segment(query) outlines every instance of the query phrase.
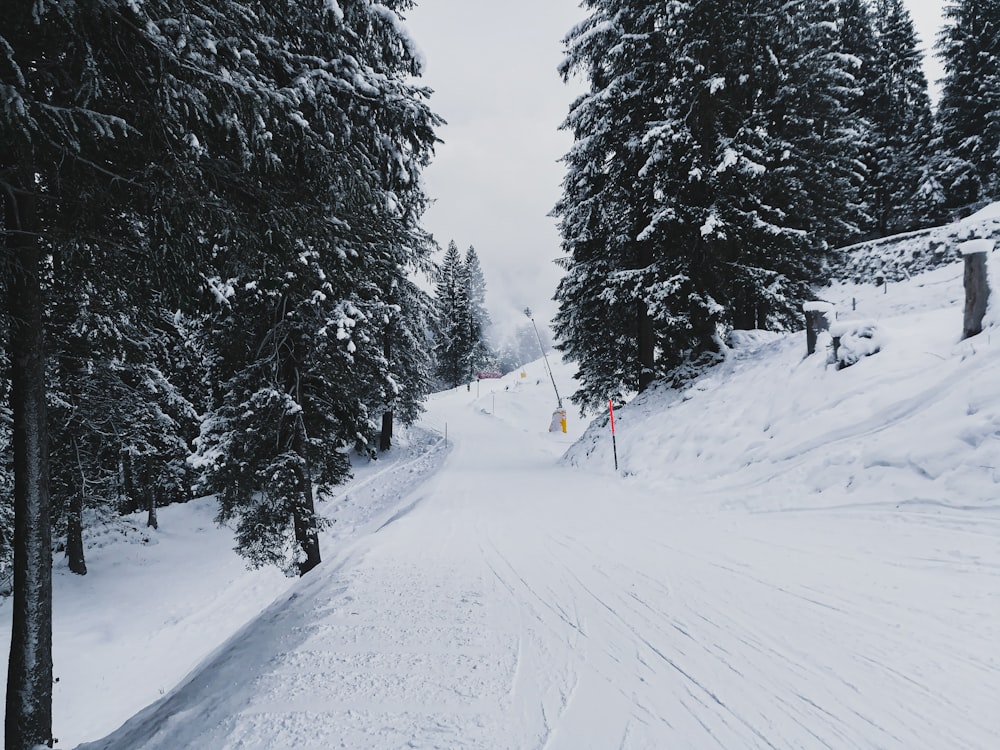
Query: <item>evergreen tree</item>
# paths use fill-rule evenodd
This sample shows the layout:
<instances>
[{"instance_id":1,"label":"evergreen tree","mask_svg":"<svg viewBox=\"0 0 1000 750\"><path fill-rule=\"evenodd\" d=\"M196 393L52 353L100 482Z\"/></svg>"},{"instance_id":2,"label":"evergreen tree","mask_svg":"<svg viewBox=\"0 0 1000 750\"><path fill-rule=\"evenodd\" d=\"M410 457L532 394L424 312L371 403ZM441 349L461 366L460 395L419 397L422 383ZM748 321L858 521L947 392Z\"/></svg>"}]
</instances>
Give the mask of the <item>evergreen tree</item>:
<instances>
[{"instance_id":1,"label":"evergreen tree","mask_svg":"<svg viewBox=\"0 0 1000 750\"><path fill-rule=\"evenodd\" d=\"M606 398L645 388L653 379L654 342L649 305L644 293L650 278L653 255L651 241L641 232L648 223L654 192L643 170L646 159L643 149L646 125L662 114L653 88L661 76L670 74L664 50L668 40L670 16L676 3L668 6L610 0L593 0L584 4L592 13L564 39L567 55L560 71L566 80L578 70L589 77L590 90L575 101L563 126L574 134L575 143L564 159L567 166L563 196L552 213L559 219L563 241L565 274L555 294L560 307L553 324L563 353L579 365L577 376L582 384L573 399L584 405L602 403Z\"/></svg>"},{"instance_id":2,"label":"evergreen tree","mask_svg":"<svg viewBox=\"0 0 1000 750\"><path fill-rule=\"evenodd\" d=\"M394 421L397 417L404 425L411 425L423 410L422 401L430 389L432 376L430 351L427 338L434 315L433 300L405 275L391 281L387 300L388 306L383 319L385 327L383 334L385 345L384 355L391 374L390 389L384 396L381 406L383 413L379 449L385 451L391 447Z\"/></svg>"},{"instance_id":3,"label":"evergreen tree","mask_svg":"<svg viewBox=\"0 0 1000 750\"><path fill-rule=\"evenodd\" d=\"M3 205L0 281L7 303L12 414L15 533L14 537L13 626L8 678L5 738L9 750L24 750L51 742L51 550L44 330L46 256L53 247L85 235L105 254L130 255L132 275L117 280L128 289L135 278L158 279L173 272L194 275L177 253L166 263L150 262L146 243L137 243L138 253L130 253L123 219L134 195L148 196L151 184L178 163L173 157L190 153L185 141L202 136L208 119L202 96L211 88L237 93L234 80L205 75L201 91L187 84L205 69L183 63L181 47L163 43L160 24L170 28L179 5L121 3L107 0L89 3L40 3L12 0L0 7L0 195ZM228 120L224 107L215 107L211 123ZM203 34L183 36L196 47Z\"/></svg>"},{"instance_id":4,"label":"evergreen tree","mask_svg":"<svg viewBox=\"0 0 1000 750\"><path fill-rule=\"evenodd\" d=\"M415 228L424 200L416 178L433 142L434 119L422 101L427 94L405 80L418 71L410 42L400 32L397 12L411 3L291 2L253 7L187 1L56 3L13 0L0 7L0 199L3 203L0 282L7 305L3 326L9 333L15 524L13 633L7 695L6 748L25 750L51 741L51 584L44 338L45 283L59 284L64 277L48 278L47 257L60 257L65 270L89 255L124 294L106 297L123 308L150 309L150 290L159 290L170 307L186 302L203 278L238 279L251 286L260 273L270 327L234 326L235 338L254 347L228 366L250 394L260 393L285 441L278 444L288 461L275 460L291 496L312 498L303 464L312 445L287 398L300 396L311 417L326 405L324 388L308 399L310 365L333 360L351 364L346 386L368 383L363 399L389 380L369 336L351 339L348 320L366 320L364 311L384 308L385 273L423 251ZM122 351L117 332L94 341L71 333L92 312L77 303L76 309L50 318L70 330L52 364L76 404L86 404L96 391L83 378L82 361L100 364L101 377L138 395L156 373L152 352L140 352L139 367L119 367ZM340 442L365 440L371 433L366 404L351 395L336 429ZM309 508L295 508L296 555L311 557ZM148 330L149 316L119 319L110 311L97 317L121 331ZM336 355L321 347L311 361L314 333L344 330ZM79 422L55 442L69 446L107 425ZM92 297L104 297L99 274L82 276ZM92 467L106 466L103 452L91 447ZM152 388L168 401L169 379Z\"/></svg>"},{"instance_id":5,"label":"evergreen tree","mask_svg":"<svg viewBox=\"0 0 1000 750\"><path fill-rule=\"evenodd\" d=\"M434 337L435 368L439 384L447 388L456 387L474 377L476 372L492 368L496 358L487 343L486 333L491 320L485 305L486 281L474 246L469 247L463 260L454 241L450 241L438 270L435 288L436 306Z\"/></svg>"},{"instance_id":6,"label":"evergreen tree","mask_svg":"<svg viewBox=\"0 0 1000 750\"><path fill-rule=\"evenodd\" d=\"M858 139L864 131L853 104L859 92L854 74L857 59L845 54L837 3L814 0L793 3L708 0L653 5L625 0L593 1L591 17L569 34L564 75L576 69L587 73L592 89L574 104L566 124L577 140L568 156L563 200L556 207L566 253L566 274L555 294L561 306L555 321L561 349L578 364L582 386L573 398L586 407L645 388L654 376L683 378L690 365L713 362L727 327L772 327L794 325L810 284L821 280L828 247L855 236L863 214L858 195Z\"/></svg>"},{"instance_id":7,"label":"evergreen tree","mask_svg":"<svg viewBox=\"0 0 1000 750\"><path fill-rule=\"evenodd\" d=\"M821 266L828 248L856 239L865 217L857 187L860 149L870 123L858 115L857 99L863 95L856 46L867 38L844 40L839 4L832 0L812 0L789 6L777 3L769 42L777 52L777 63L767 72L769 100L762 109L773 130L770 155L776 179L770 182L768 198L787 215L781 222L787 232L808 232L805 259L790 275L798 281L822 281ZM779 190L793 189L783 203ZM854 26L865 25L861 19Z\"/></svg>"},{"instance_id":8,"label":"evergreen tree","mask_svg":"<svg viewBox=\"0 0 1000 750\"><path fill-rule=\"evenodd\" d=\"M945 23L938 40L937 48L945 69L941 97L937 110L941 154L935 171L944 189L947 210L962 212L984 200L996 197L1000 183L996 168L1000 152L1000 0L953 0L944 7Z\"/></svg>"},{"instance_id":9,"label":"evergreen tree","mask_svg":"<svg viewBox=\"0 0 1000 750\"><path fill-rule=\"evenodd\" d=\"M491 323L485 301L486 297L486 282L475 246L470 245L465 254L463 265L469 308L469 340L471 344L471 350L469 354L469 370L470 374L489 369L495 364L495 357L488 344L486 335Z\"/></svg>"},{"instance_id":10,"label":"evergreen tree","mask_svg":"<svg viewBox=\"0 0 1000 750\"><path fill-rule=\"evenodd\" d=\"M446 387L457 387L468 375L468 354L471 328L468 290L461 257L455 242L450 240L438 270L435 288L436 306L436 341L434 349L437 376Z\"/></svg>"},{"instance_id":11,"label":"evergreen tree","mask_svg":"<svg viewBox=\"0 0 1000 750\"><path fill-rule=\"evenodd\" d=\"M168 376L179 363L172 354L181 339L171 319L154 305L130 310L127 297L122 291L96 287L88 278L98 274L76 257L72 268L63 268L61 256L57 254L47 324L49 345L49 438L52 460L50 478L54 524L66 533L66 551L71 572L86 574L82 536L84 507L97 507L125 511L146 509L150 526L156 526L156 506L189 499L190 478L186 460L198 419L192 404ZM130 487L123 487L121 464L128 460ZM77 256L86 252L78 247Z\"/></svg>"},{"instance_id":12,"label":"evergreen tree","mask_svg":"<svg viewBox=\"0 0 1000 750\"><path fill-rule=\"evenodd\" d=\"M858 160L854 166L852 184L857 192L858 205L854 219L857 225L859 237L875 233L877 221L873 207L877 193L875 184L878 173L878 158L873 144L875 137L871 114L871 107L876 76L874 60L876 53L876 39L870 0L838 0L835 6L837 14L837 29L836 50L848 64L845 70L852 78L851 86L858 93L843 104L848 108L859 141L857 153Z\"/></svg>"},{"instance_id":13,"label":"evergreen tree","mask_svg":"<svg viewBox=\"0 0 1000 750\"><path fill-rule=\"evenodd\" d=\"M917 38L911 17L902 0L874 0L871 15L875 38L867 64L868 72L864 84L866 92L864 112L872 128L867 138L868 174L864 190L864 197L876 234L887 235L915 229L928 224L927 207L922 202L920 188L930 156L933 131L933 116Z\"/></svg>"},{"instance_id":14,"label":"evergreen tree","mask_svg":"<svg viewBox=\"0 0 1000 750\"><path fill-rule=\"evenodd\" d=\"M566 122L577 140L568 157L563 199L557 206L568 270L555 295L561 306L555 322L561 349L580 365L577 401L587 407L645 388L654 376L682 378L692 364L714 362L726 328L793 326L810 284L821 280L829 246L855 236L863 213L858 194L859 141L865 130L853 104L860 92L854 75L857 59L846 53L838 3L812 0L791 3L694 0L655 5L624 0L593 1L591 17L568 35L564 75L577 69L588 74L592 89L575 103Z\"/></svg>"},{"instance_id":15,"label":"evergreen tree","mask_svg":"<svg viewBox=\"0 0 1000 750\"><path fill-rule=\"evenodd\" d=\"M216 306L206 345L213 353L213 378L224 385L202 430L198 452L208 487L220 493L220 520L235 523L239 549L253 565L274 563L303 574L320 562L314 488L340 483L350 473L345 447L373 455L378 414L401 395L386 350L385 324L392 316L400 278L426 255L428 242L416 224L426 202L417 175L428 159L437 121L424 104L428 92L407 82L419 69L394 9L360 0L333 7L313 2L287 2L271 9L265 20L270 39L258 57L274 77L267 121L273 133L275 159L264 168L248 173L245 191L253 198L237 204L251 240L221 236L214 283ZM402 406L413 409L416 389L405 396Z\"/></svg>"}]
</instances>

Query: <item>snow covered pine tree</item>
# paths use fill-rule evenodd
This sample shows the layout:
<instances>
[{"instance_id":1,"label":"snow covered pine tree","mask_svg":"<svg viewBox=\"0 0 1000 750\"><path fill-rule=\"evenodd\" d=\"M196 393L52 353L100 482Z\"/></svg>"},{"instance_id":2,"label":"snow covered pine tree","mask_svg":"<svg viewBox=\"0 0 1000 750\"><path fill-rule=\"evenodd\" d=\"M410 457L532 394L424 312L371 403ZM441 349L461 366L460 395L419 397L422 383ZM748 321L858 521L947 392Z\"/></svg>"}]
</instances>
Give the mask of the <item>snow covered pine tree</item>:
<instances>
[{"instance_id":1,"label":"snow covered pine tree","mask_svg":"<svg viewBox=\"0 0 1000 750\"><path fill-rule=\"evenodd\" d=\"M438 120L425 105L428 92L408 82L421 66L397 14L411 3L317 2L272 3L262 20L268 31L255 50L261 68L272 76L262 84L271 93L262 120L268 124L270 158L259 170L248 172L244 201L238 205L245 234L218 234L212 281L216 305L204 346L214 352L212 379L222 385L201 431L198 458L208 488L220 494L219 520L235 523L239 550L253 566L272 563L303 575L320 561L313 485L335 485L349 475L348 447L372 455L379 428L376 417L390 406L413 415L421 376L399 368L421 368L420 357L402 349L419 343L411 332L394 340L387 358L385 328L396 310L396 295L415 294L402 282L408 268L422 264L431 243L417 223L426 202L417 176L429 157Z\"/></svg>"},{"instance_id":2,"label":"snow covered pine tree","mask_svg":"<svg viewBox=\"0 0 1000 750\"><path fill-rule=\"evenodd\" d=\"M435 288L436 312L435 345L434 349L437 375L441 386L452 389L466 380L470 375L468 368L468 353L471 347L471 322L469 300L469 291L460 254L454 241L450 241L438 270Z\"/></svg>"},{"instance_id":3,"label":"snow covered pine tree","mask_svg":"<svg viewBox=\"0 0 1000 750\"><path fill-rule=\"evenodd\" d=\"M920 189L932 153L933 115L916 34L911 17L902 0L875 0L872 6L871 21L874 31L874 46L866 62L870 72L865 79L866 93L862 100L868 105L864 112L871 126L867 139L868 174L863 192L867 213L872 217L875 234L885 235L908 231L931 225L941 218L924 202Z\"/></svg>"},{"instance_id":4,"label":"snow covered pine tree","mask_svg":"<svg viewBox=\"0 0 1000 750\"><path fill-rule=\"evenodd\" d=\"M944 8L946 23L939 36L937 48L946 70L937 115L940 152L936 172L943 185L947 210L961 214L977 207L980 201L997 197L1000 181L996 166L997 155L1000 150L1000 0L951 0Z\"/></svg>"},{"instance_id":5,"label":"snow covered pine tree","mask_svg":"<svg viewBox=\"0 0 1000 750\"><path fill-rule=\"evenodd\" d=\"M564 75L578 69L590 77L591 90L575 102L564 126L574 131L575 143L568 156L563 198L557 206L567 271L555 295L560 305L555 323L560 348L579 365L580 387L573 400L592 408L647 386L654 377L680 380L717 359L722 337L731 327L785 327L797 323L799 304L820 279L831 244L856 236L862 214L855 177L861 120L851 106L858 94L853 75L853 60L843 53L837 2L825 1L740 3L724 0L652 4L629 0L590 0L591 16L568 35Z\"/></svg>"},{"instance_id":6,"label":"snow covered pine tree","mask_svg":"<svg viewBox=\"0 0 1000 750\"><path fill-rule=\"evenodd\" d=\"M6 748L20 750L51 743L51 554L44 346L46 259L53 248L73 248L59 256L67 269L84 257L98 258L134 307L147 309L152 288L179 304L190 302L190 290L223 255L221 250L251 239L255 225L246 206L257 198L247 179L264 173L263 162L276 167L271 125L293 119L299 108L288 105L291 97L307 101L310 87L287 79L281 50L272 50L273 32L286 21L285 7L254 17L224 3L207 5L195 0L67 3L9 0L0 5L0 198L3 202L2 273L11 386L15 525L13 632L7 690ZM387 94L405 114L388 122L398 135L388 153L366 152L374 169L385 168L388 180L421 160L430 140L428 117L412 97ZM350 13L381 20L371 34L361 31L351 39L379 59L408 57L387 6L353 2ZM336 15L329 3L315 2L306 12L314 16ZM413 212L419 203L403 194L394 212ZM398 143L413 144L411 159L399 159ZM351 123L339 118L328 131L343 134ZM386 87L408 91L393 78ZM349 69L352 81L365 77ZM87 237L86 253L78 240Z\"/></svg>"}]
</instances>

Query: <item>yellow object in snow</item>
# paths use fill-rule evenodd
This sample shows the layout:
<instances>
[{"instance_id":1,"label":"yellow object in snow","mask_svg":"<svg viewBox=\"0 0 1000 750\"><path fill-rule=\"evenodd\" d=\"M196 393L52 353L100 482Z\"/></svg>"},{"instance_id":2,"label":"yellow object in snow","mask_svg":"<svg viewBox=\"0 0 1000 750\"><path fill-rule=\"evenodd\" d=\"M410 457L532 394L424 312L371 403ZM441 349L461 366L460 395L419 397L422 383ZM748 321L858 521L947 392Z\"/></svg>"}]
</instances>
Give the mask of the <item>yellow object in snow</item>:
<instances>
[{"instance_id":1,"label":"yellow object in snow","mask_svg":"<svg viewBox=\"0 0 1000 750\"><path fill-rule=\"evenodd\" d=\"M554 432L560 431L565 434L567 431L567 413L566 409L558 409L553 413L549 431Z\"/></svg>"},{"instance_id":2,"label":"yellow object in snow","mask_svg":"<svg viewBox=\"0 0 1000 750\"><path fill-rule=\"evenodd\" d=\"M523 371L520 373L520 377L522 378L526 378L527 376L525 371Z\"/></svg>"}]
</instances>

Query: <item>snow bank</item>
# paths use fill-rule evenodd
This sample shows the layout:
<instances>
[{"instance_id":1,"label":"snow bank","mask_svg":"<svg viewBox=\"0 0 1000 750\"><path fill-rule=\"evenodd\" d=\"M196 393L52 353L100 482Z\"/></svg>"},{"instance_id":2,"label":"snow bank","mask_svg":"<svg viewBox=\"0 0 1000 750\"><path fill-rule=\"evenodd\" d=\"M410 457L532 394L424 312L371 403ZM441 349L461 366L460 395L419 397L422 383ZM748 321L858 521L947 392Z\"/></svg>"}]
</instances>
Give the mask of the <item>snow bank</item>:
<instances>
[{"instance_id":1,"label":"snow bank","mask_svg":"<svg viewBox=\"0 0 1000 750\"><path fill-rule=\"evenodd\" d=\"M885 336L878 324L873 321L850 320L839 322L831 326L829 334L833 341L834 351L833 358L839 367L847 367L856 363L865 357L878 353L884 348Z\"/></svg>"},{"instance_id":2,"label":"snow bank","mask_svg":"<svg viewBox=\"0 0 1000 750\"><path fill-rule=\"evenodd\" d=\"M755 350L767 343L773 342L782 336L781 334L769 331L756 329L754 330L734 330L729 333L726 340L727 345L733 352L742 352Z\"/></svg>"},{"instance_id":3,"label":"snow bank","mask_svg":"<svg viewBox=\"0 0 1000 750\"><path fill-rule=\"evenodd\" d=\"M738 503L759 511L794 507L809 508L879 504L892 507L999 509L996 488L1000 475L1000 341L988 327L981 335L960 342L964 296L961 260L886 289L840 282L823 291L837 305L831 333L841 336L840 361L855 365L842 371L827 363L829 354L822 348L807 358L804 332L763 341L739 333L729 338L738 348L724 363L681 392L661 390L643 395L618 412L618 454L622 473L632 481L657 484L665 496L680 498L713 489L722 504ZM611 444L604 420L597 420L565 457L567 463L602 472L612 471ZM1000 293L992 296L986 324L997 325ZM997 253L991 253L990 270L994 290L1000 277ZM863 356L882 349L878 357Z\"/></svg>"},{"instance_id":4,"label":"snow bank","mask_svg":"<svg viewBox=\"0 0 1000 750\"><path fill-rule=\"evenodd\" d=\"M984 207L978 211L972 214L964 220L965 222L976 223L991 221L1000 221L1000 202L994 202Z\"/></svg>"},{"instance_id":5,"label":"snow bank","mask_svg":"<svg viewBox=\"0 0 1000 750\"><path fill-rule=\"evenodd\" d=\"M167 693L207 656L297 582L273 568L251 571L234 551L233 532L214 523L217 505L213 497L158 509L159 530L146 528L144 512L112 520L88 515L84 535L89 573L82 577L70 573L64 558L57 554L53 571L55 684L53 701L54 731L63 748L106 735L135 713ZM399 511L399 505L416 484L437 469L446 454L440 435L424 430L400 430L393 450L376 463L356 458L355 478L330 497L321 498L316 509L332 522L321 538L321 551L327 561L353 541L371 533ZM0 599L0 641L10 643L10 599ZM2 680L8 663L3 659L0 674Z\"/></svg>"}]
</instances>

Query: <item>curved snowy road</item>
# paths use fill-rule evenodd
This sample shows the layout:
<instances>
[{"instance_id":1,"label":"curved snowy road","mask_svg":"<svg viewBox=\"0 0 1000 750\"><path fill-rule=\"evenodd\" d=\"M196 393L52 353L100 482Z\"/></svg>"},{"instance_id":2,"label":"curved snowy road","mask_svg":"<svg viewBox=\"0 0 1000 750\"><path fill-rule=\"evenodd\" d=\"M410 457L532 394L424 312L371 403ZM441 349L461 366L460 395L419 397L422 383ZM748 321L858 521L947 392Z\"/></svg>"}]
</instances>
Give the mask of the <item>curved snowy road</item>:
<instances>
[{"instance_id":1,"label":"curved snowy road","mask_svg":"<svg viewBox=\"0 0 1000 750\"><path fill-rule=\"evenodd\" d=\"M171 693L107 739L86 747L123 749L408 748L558 749L605 748L988 748L1000 737L1000 610L1000 519L979 516L973 526L957 513L890 515L874 508L751 514L688 490L652 496L635 479L562 467L556 462L570 438L546 433L552 397L534 378L497 384L497 394L455 391L432 402L427 422L448 431L454 446L442 470L406 495L384 525L311 574Z\"/></svg>"}]
</instances>

